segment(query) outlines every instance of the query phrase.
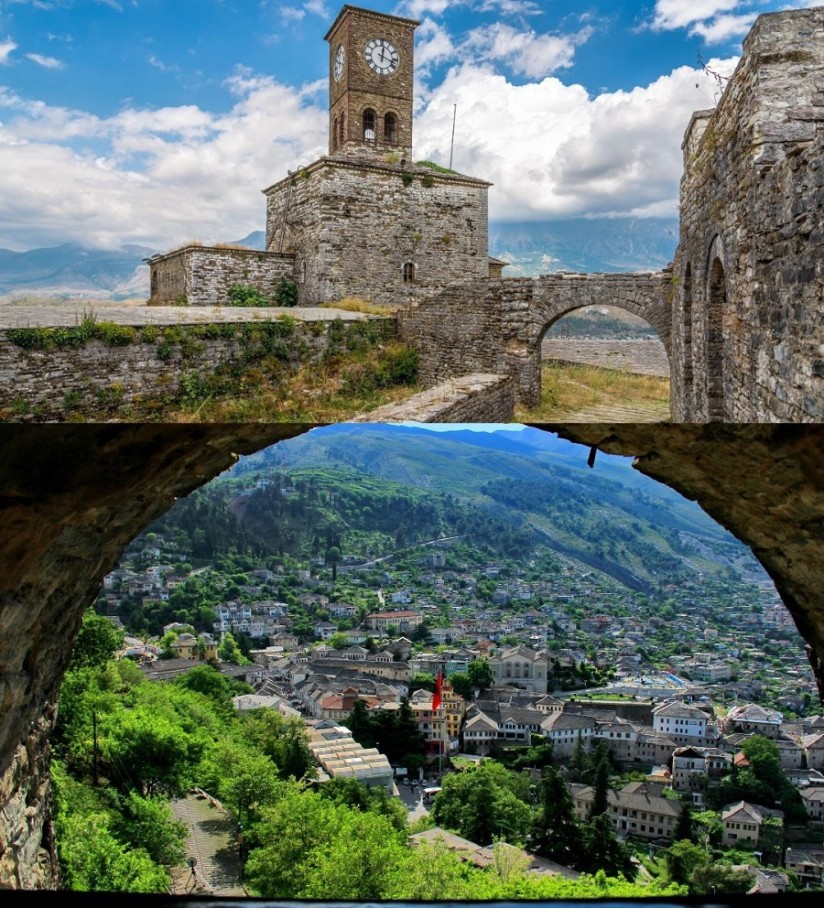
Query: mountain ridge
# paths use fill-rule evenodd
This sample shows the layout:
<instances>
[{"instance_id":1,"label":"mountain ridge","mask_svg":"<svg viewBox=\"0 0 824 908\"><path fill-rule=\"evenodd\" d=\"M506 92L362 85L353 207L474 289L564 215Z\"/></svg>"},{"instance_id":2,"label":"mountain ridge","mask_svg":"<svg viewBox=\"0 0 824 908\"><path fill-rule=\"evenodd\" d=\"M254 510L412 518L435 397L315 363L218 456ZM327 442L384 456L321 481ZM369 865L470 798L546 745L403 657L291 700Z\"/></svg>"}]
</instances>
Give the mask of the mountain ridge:
<instances>
[{"instance_id":1,"label":"mountain ridge","mask_svg":"<svg viewBox=\"0 0 824 908\"><path fill-rule=\"evenodd\" d=\"M660 270L672 259L678 235L677 219L651 218L596 218L537 222L492 222L489 226L489 254L510 263L504 274L509 277L525 277L561 270L599 272ZM149 297L149 271L144 259L160 251L144 245L126 244L116 249L97 249L71 243L19 252L0 248L0 297L19 299L27 296L55 298L61 300L91 298L116 301ZM231 244L256 249L264 249L266 234L258 229Z\"/></svg>"}]
</instances>

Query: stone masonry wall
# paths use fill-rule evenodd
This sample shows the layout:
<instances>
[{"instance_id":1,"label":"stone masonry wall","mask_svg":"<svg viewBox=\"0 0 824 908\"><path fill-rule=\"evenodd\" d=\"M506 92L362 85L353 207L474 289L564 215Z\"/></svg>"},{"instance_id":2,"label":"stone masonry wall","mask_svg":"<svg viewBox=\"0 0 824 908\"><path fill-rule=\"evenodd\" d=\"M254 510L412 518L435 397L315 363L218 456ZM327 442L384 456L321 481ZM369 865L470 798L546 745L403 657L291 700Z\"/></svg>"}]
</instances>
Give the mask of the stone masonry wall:
<instances>
[{"instance_id":1,"label":"stone masonry wall","mask_svg":"<svg viewBox=\"0 0 824 908\"><path fill-rule=\"evenodd\" d=\"M488 277L488 183L419 166L340 158L324 158L267 190L267 249L295 254L297 278L305 305L357 296L378 304L395 304L414 301L436 294L453 281ZM410 262L415 268L415 282L404 282L404 265Z\"/></svg>"},{"instance_id":2,"label":"stone masonry wall","mask_svg":"<svg viewBox=\"0 0 824 908\"><path fill-rule=\"evenodd\" d=\"M302 363L319 361L329 347L331 322L289 322L281 337L277 321L187 325L169 329L155 328L147 333L146 327L136 328L133 341L113 347L99 339L77 346L43 349L25 349L10 341L8 332L0 331L0 416L22 422L60 421L71 418L71 414L131 405L144 409L175 399L188 387L194 387L214 371L256 356L262 357L270 325L279 338L275 355L286 370L296 369ZM395 322L386 319L382 325L388 339L395 334Z\"/></svg>"},{"instance_id":3,"label":"stone masonry wall","mask_svg":"<svg viewBox=\"0 0 824 908\"><path fill-rule=\"evenodd\" d=\"M283 278L294 279L294 257L289 255L275 255L263 251L220 247L186 246L166 255L153 257L149 262L151 294L148 305L172 305L185 300L185 306L207 306L228 304L230 287L234 284L252 285L273 301L279 281Z\"/></svg>"},{"instance_id":4,"label":"stone masonry wall","mask_svg":"<svg viewBox=\"0 0 824 908\"><path fill-rule=\"evenodd\" d=\"M455 376L478 372L510 375L514 380L516 398L531 407L540 401L541 341L547 329L562 316L584 306L617 306L643 318L655 328L666 349L670 349L671 279L668 271L651 274L584 274L562 273L531 279L509 279L456 283L435 298L399 312L399 326L402 338L415 345L421 353L421 378L425 385L433 385Z\"/></svg>"},{"instance_id":5,"label":"stone masonry wall","mask_svg":"<svg viewBox=\"0 0 824 908\"><path fill-rule=\"evenodd\" d=\"M451 380L428 389L401 403L387 405L365 414L354 421L376 423L410 422L433 423L502 423L511 422L514 416L514 404L515 400L513 383L508 376L475 373Z\"/></svg>"},{"instance_id":6,"label":"stone masonry wall","mask_svg":"<svg viewBox=\"0 0 824 908\"><path fill-rule=\"evenodd\" d=\"M681 187L681 236L674 267L673 352L673 418L685 421L820 421L824 416L824 216L824 7L760 16L744 43L744 54L715 111L702 111L693 118L684 141L685 171Z\"/></svg>"}]
</instances>

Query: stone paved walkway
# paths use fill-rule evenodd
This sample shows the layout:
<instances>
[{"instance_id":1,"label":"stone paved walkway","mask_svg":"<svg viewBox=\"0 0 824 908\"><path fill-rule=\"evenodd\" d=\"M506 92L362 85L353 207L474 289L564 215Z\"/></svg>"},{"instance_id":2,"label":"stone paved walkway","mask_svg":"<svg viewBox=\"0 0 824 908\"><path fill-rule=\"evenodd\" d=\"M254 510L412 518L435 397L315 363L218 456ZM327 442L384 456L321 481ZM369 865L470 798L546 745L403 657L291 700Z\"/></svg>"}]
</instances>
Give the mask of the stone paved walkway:
<instances>
[{"instance_id":1,"label":"stone paved walkway","mask_svg":"<svg viewBox=\"0 0 824 908\"><path fill-rule=\"evenodd\" d=\"M344 321L362 320L369 317L362 313L324 307L280 308L130 306L101 306L68 303L61 305L0 306L0 329L24 327L72 327L81 323L86 313L92 313L98 322L111 322L130 326L214 323L233 323L267 321L286 316L302 321L331 321L338 318Z\"/></svg>"},{"instance_id":2,"label":"stone paved walkway","mask_svg":"<svg viewBox=\"0 0 824 908\"><path fill-rule=\"evenodd\" d=\"M172 893L177 895L198 893L219 896L243 896L247 894L241 884L241 869L234 826L229 816L202 796L192 794L172 803L172 811L176 819L183 821L189 829L186 845L186 856L198 859L193 874L187 865L173 872Z\"/></svg>"},{"instance_id":3,"label":"stone paved walkway","mask_svg":"<svg viewBox=\"0 0 824 908\"><path fill-rule=\"evenodd\" d=\"M669 404L665 402L634 405L625 405L607 404L599 405L580 411L576 411L572 416L564 418L564 422L577 423L600 423L604 424L621 423L651 423L666 422L671 420L671 416Z\"/></svg>"}]
</instances>

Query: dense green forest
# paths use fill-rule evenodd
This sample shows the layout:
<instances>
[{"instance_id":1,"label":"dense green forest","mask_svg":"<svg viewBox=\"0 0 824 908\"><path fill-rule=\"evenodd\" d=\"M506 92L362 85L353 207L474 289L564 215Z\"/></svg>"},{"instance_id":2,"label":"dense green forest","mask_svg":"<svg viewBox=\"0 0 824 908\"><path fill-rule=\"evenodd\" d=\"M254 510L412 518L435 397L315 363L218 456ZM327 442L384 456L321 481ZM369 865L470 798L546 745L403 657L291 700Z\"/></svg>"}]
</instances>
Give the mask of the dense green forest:
<instances>
[{"instance_id":1,"label":"dense green forest","mask_svg":"<svg viewBox=\"0 0 824 908\"><path fill-rule=\"evenodd\" d=\"M160 534L197 560L210 561L229 552L260 556L285 554L305 558L324 554L332 546L338 547L343 555L379 558L406 546L446 536L460 536L473 545L496 555L517 556L534 548L538 536L528 528L494 516L480 508L445 493L434 495L403 485L341 469L302 469L251 475L236 479L221 479L176 502L170 511L147 529Z\"/></svg>"}]
</instances>

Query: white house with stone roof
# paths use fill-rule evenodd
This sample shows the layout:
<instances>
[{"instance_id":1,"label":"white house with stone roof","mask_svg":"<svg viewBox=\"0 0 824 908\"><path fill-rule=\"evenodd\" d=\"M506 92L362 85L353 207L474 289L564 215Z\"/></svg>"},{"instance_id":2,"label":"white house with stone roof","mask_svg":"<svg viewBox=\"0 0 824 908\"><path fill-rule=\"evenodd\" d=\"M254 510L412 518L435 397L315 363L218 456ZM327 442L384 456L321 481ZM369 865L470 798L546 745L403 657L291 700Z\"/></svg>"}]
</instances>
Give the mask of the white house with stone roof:
<instances>
[{"instance_id":1,"label":"white house with stone roof","mask_svg":"<svg viewBox=\"0 0 824 908\"><path fill-rule=\"evenodd\" d=\"M777 739L780 734L783 717L780 712L754 704L743 704L731 708L724 721L724 729L726 733L739 732L748 732L762 735L771 739Z\"/></svg>"},{"instance_id":2,"label":"white house with stone roof","mask_svg":"<svg viewBox=\"0 0 824 908\"><path fill-rule=\"evenodd\" d=\"M628 835L647 840L672 839L679 818L681 807L678 801L663 797L650 791L645 783L630 783L618 792L608 791L608 816L613 821L616 832L622 835ZM593 787L580 785L571 785L570 790L576 815L581 822L587 820L595 792Z\"/></svg>"},{"instance_id":3,"label":"white house with stone roof","mask_svg":"<svg viewBox=\"0 0 824 908\"><path fill-rule=\"evenodd\" d=\"M484 756L488 754L497 741L499 730L497 722L479 710L475 715L467 719L464 725L462 735L463 747L467 752Z\"/></svg>"},{"instance_id":4,"label":"white house with stone roof","mask_svg":"<svg viewBox=\"0 0 824 908\"><path fill-rule=\"evenodd\" d=\"M676 746L697 745L702 745L706 743L709 717L706 712L692 705L672 700L653 709L653 730L666 735L674 741Z\"/></svg>"},{"instance_id":5,"label":"white house with stone roof","mask_svg":"<svg viewBox=\"0 0 824 908\"><path fill-rule=\"evenodd\" d=\"M571 756L579 739L583 742L584 749L589 750L592 739L596 732L596 723L594 719L580 715L560 712L551 714L545 718L541 724L541 732L553 746L553 756L558 757Z\"/></svg>"}]
</instances>

